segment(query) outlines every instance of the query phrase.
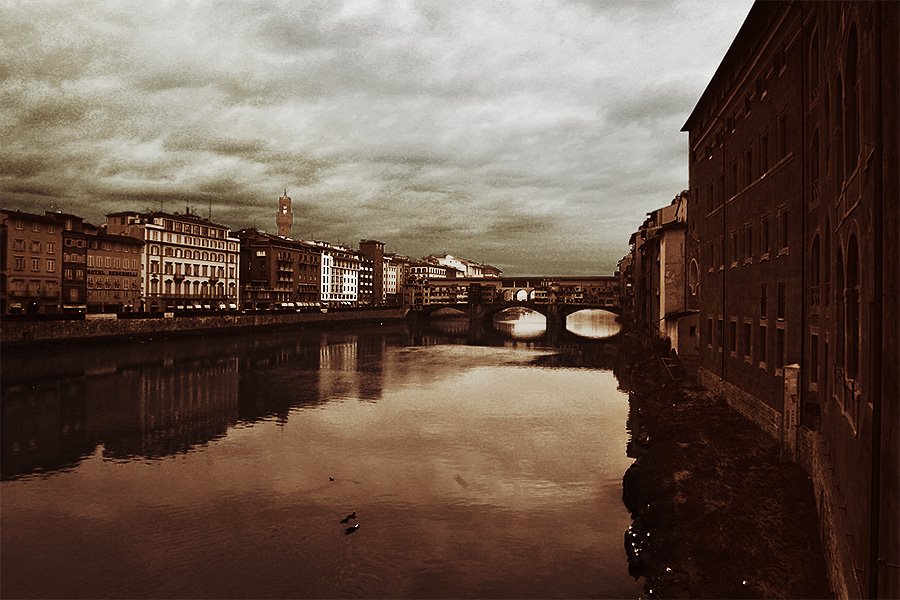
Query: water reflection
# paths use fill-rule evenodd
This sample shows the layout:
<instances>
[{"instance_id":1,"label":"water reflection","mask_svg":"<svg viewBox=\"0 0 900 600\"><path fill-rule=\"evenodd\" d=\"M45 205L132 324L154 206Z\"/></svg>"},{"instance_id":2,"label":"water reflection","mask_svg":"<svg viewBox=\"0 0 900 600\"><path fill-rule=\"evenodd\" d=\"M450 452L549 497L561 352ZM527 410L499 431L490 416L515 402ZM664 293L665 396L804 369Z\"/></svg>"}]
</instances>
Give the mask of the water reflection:
<instances>
[{"instance_id":1,"label":"water reflection","mask_svg":"<svg viewBox=\"0 0 900 600\"><path fill-rule=\"evenodd\" d=\"M570 314L566 320L566 329L571 332L579 336L587 338L599 339L611 337L617 334L621 331L621 324L618 322L615 314L604 310L592 309L586 309Z\"/></svg>"},{"instance_id":2,"label":"water reflection","mask_svg":"<svg viewBox=\"0 0 900 600\"><path fill-rule=\"evenodd\" d=\"M322 332L285 332L58 352L25 353L2 361L3 528L2 593L3 597L533 597L566 596L635 597L640 589L628 576L620 539L630 520L621 502L621 477L627 467L627 397L615 389L616 345L599 343L551 348L527 341L480 339L480 347L464 344L471 326L458 320L444 329L394 326ZM351 510L359 511L360 532L345 537L337 520Z\"/></svg>"},{"instance_id":3,"label":"water reflection","mask_svg":"<svg viewBox=\"0 0 900 600\"><path fill-rule=\"evenodd\" d=\"M523 308L516 307L504 310L494 317L494 327L501 332L517 339L534 339L539 338L545 334L547 329L546 318L538 312Z\"/></svg>"}]
</instances>

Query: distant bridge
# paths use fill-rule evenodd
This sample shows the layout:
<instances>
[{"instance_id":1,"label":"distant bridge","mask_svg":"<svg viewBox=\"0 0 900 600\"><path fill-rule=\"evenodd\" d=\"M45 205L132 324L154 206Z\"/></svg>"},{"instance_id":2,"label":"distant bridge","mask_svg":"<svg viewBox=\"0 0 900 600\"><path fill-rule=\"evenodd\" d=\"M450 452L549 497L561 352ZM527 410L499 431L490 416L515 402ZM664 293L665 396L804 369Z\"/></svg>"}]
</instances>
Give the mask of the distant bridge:
<instances>
[{"instance_id":1,"label":"distant bridge","mask_svg":"<svg viewBox=\"0 0 900 600\"><path fill-rule=\"evenodd\" d=\"M566 330L566 317L576 312L588 309L598 309L621 315L622 309L619 303L619 283L616 277L545 277L508 277L493 279L437 279L417 284L414 301L410 306L411 314L417 314L427 317L442 309L453 309L466 314L471 321L490 322L497 313L512 308L525 308L541 314L546 318L548 336L553 337Z\"/></svg>"}]
</instances>

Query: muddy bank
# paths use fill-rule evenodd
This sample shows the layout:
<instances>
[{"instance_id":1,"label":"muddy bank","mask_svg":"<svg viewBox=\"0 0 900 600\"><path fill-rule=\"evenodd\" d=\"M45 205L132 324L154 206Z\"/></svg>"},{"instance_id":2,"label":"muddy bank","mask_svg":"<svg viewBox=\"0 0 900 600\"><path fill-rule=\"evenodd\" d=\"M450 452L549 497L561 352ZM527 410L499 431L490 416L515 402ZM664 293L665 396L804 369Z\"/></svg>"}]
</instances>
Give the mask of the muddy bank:
<instances>
[{"instance_id":1,"label":"muddy bank","mask_svg":"<svg viewBox=\"0 0 900 600\"><path fill-rule=\"evenodd\" d=\"M623 365L620 379L630 388L632 442L628 451L636 459L623 478L623 499L635 521L624 540L632 575L645 577L645 590L650 597L761 598L830 598L811 481L798 465L780 461L778 444L715 396L693 386L673 384L655 357L642 351L640 340L632 333L623 340Z\"/></svg>"}]
</instances>

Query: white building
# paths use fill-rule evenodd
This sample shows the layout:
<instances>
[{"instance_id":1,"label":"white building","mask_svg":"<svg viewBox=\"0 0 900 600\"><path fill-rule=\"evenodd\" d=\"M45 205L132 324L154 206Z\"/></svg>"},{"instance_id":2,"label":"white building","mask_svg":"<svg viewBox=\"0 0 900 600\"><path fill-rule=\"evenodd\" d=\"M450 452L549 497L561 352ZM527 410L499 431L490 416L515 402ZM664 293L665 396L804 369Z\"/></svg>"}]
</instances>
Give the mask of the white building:
<instances>
[{"instance_id":1,"label":"white building","mask_svg":"<svg viewBox=\"0 0 900 600\"><path fill-rule=\"evenodd\" d=\"M134 237L145 241L141 262L141 292L142 308L149 311L208 308L236 308L238 303L239 283L239 239L231 236L228 227L210 221L192 213L182 214L157 211L143 212L124 211L107 215L106 228L107 233Z\"/></svg>"},{"instance_id":2,"label":"white building","mask_svg":"<svg viewBox=\"0 0 900 600\"><path fill-rule=\"evenodd\" d=\"M352 249L337 246L333 246L324 242L315 242L322 250L321 269L320 276L321 302L334 305L357 305L359 301L360 263L360 258Z\"/></svg>"}]
</instances>

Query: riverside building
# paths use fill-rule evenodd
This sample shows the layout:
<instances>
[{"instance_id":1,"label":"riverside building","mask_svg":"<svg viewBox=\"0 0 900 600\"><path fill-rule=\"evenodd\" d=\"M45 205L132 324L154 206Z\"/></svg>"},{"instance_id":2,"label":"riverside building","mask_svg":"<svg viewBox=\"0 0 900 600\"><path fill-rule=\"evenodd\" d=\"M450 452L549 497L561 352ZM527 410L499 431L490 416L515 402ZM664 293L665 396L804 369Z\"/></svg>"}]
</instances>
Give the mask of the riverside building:
<instances>
[{"instance_id":1,"label":"riverside building","mask_svg":"<svg viewBox=\"0 0 900 600\"><path fill-rule=\"evenodd\" d=\"M838 597L900 597L900 412L898 360L900 339L900 226L898 172L900 81L900 4L875 2L757 2L682 129L689 134L691 199L698 200L689 220L700 241L700 382L721 392L732 405L775 437L810 473L814 485L833 590Z\"/></svg>"},{"instance_id":2,"label":"riverside building","mask_svg":"<svg viewBox=\"0 0 900 600\"><path fill-rule=\"evenodd\" d=\"M319 292L321 248L313 244L272 235L253 229L242 229L235 233L240 242L240 265L241 297L244 308L253 309L288 308L317 306L319 302Z\"/></svg>"},{"instance_id":3,"label":"riverside building","mask_svg":"<svg viewBox=\"0 0 900 600\"><path fill-rule=\"evenodd\" d=\"M14 210L2 209L0 213L0 273L0 302L2 313L60 313L62 302L62 228L54 216L32 214Z\"/></svg>"},{"instance_id":4,"label":"riverside building","mask_svg":"<svg viewBox=\"0 0 900 600\"><path fill-rule=\"evenodd\" d=\"M144 250L141 259L141 301L143 310L150 311L185 309L237 308L238 294L239 240L231 236L228 227L210 221L190 212L183 214L158 211L142 212L125 211L107 214L106 232L115 235L127 235L145 241Z\"/></svg>"}]
</instances>

